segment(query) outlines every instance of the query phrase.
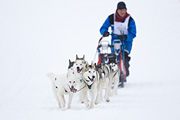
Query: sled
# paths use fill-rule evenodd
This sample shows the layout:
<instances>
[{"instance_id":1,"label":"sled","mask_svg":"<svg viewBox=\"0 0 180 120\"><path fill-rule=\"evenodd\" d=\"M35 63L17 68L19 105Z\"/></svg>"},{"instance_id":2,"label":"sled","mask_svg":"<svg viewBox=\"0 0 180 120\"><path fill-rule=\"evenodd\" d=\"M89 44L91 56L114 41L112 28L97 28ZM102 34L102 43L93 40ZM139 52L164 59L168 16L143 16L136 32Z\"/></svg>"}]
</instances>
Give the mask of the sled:
<instances>
[{"instance_id":1,"label":"sled","mask_svg":"<svg viewBox=\"0 0 180 120\"><path fill-rule=\"evenodd\" d=\"M117 86L121 87L124 87L124 83L126 80L126 71L124 63L124 58L125 60L124 53L124 41L122 41L119 39L114 39L112 46L109 42L109 41L102 40L103 37L101 37L101 40L100 38L98 46L97 48L99 55L98 54L99 59L97 64L104 63L102 64L107 64L109 62L113 62L118 64L119 70L119 85ZM114 53L110 52L113 50L111 49L114 49ZM110 35L114 35L118 36L119 35L113 34Z\"/></svg>"}]
</instances>

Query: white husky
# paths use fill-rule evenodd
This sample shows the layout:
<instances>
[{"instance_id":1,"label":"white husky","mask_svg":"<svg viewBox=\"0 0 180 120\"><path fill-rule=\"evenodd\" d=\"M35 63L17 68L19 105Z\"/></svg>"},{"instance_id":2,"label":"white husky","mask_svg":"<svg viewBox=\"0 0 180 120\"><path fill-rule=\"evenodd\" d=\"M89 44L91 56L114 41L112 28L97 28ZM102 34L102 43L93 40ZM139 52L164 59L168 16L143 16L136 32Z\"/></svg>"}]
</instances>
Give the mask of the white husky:
<instances>
[{"instance_id":1,"label":"white husky","mask_svg":"<svg viewBox=\"0 0 180 120\"><path fill-rule=\"evenodd\" d=\"M94 103L96 95L97 95L97 88L99 81L99 75L97 71L96 70L96 64L91 63L91 65L88 65L88 63L86 63L85 68L83 72L83 82L85 86L86 84L86 87L82 90L83 94L83 100L87 108L89 108L89 109L94 107ZM91 97L90 102L90 106L87 99L87 93L89 90L89 94Z\"/></svg>"},{"instance_id":2,"label":"white husky","mask_svg":"<svg viewBox=\"0 0 180 120\"><path fill-rule=\"evenodd\" d=\"M77 57L79 56L77 54L76 56L76 61L75 59L73 67L75 74L76 78L79 79L78 82L78 89L82 89L84 85L83 82L83 73L85 65L87 62L85 59L85 55L84 54L82 58ZM79 92L80 99L78 99L82 102L81 103L85 102L83 100L82 94L82 91Z\"/></svg>"},{"instance_id":3,"label":"white husky","mask_svg":"<svg viewBox=\"0 0 180 120\"><path fill-rule=\"evenodd\" d=\"M61 108L65 108L65 104L66 104L65 102L64 95L67 94L69 95L68 108L67 106L68 110L71 106L71 104L73 96L73 92L75 92L78 90L75 88L77 84L77 80L74 76L74 72L71 68L71 66L68 70L68 73L65 75L56 75L52 73L48 73L47 76L50 77L50 78L52 82L52 86L53 92L58 103L60 109Z\"/></svg>"}]
</instances>

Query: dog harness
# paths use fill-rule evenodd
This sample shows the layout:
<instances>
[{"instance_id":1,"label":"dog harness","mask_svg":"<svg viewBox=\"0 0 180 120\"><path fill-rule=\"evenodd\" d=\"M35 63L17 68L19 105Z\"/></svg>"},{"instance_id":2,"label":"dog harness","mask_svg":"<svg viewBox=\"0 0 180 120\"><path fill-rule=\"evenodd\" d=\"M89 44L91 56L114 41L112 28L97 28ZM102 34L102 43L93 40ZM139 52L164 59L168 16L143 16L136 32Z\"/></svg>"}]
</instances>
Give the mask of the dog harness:
<instances>
[{"instance_id":1,"label":"dog harness","mask_svg":"<svg viewBox=\"0 0 180 120\"><path fill-rule=\"evenodd\" d=\"M88 85L84 80L84 82L88 87L90 90L91 88L94 83L94 82L90 85ZM84 77L84 79L85 79L85 78Z\"/></svg>"},{"instance_id":2,"label":"dog harness","mask_svg":"<svg viewBox=\"0 0 180 120\"><path fill-rule=\"evenodd\" d=\"M114 29L113 33L119 35L129 34L128 33L128 25L130 17L130 15L126 18L124 22L119 22L115 21L115 14L114 16Z\"/></svg>"}]
</instances>

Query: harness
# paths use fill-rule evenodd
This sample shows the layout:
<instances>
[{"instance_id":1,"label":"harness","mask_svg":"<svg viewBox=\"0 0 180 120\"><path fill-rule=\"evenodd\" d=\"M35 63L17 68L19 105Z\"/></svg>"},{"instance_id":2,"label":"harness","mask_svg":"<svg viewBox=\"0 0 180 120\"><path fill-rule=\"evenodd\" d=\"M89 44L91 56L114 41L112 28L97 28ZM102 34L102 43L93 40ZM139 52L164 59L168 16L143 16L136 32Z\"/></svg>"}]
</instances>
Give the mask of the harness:
<instances>
[{"instance_id":1,"label":"harness","mask_svg":"<svg viewBox=\"0 0 180 120\"><path fill-rule=\"evenodd\" d=\"M90 90L91 88L94 83L94 82L90 85L88 85L84 80L84 82L88 87ZM85 77L84 79L86 80Z\"/></svg>"}]
</instances>

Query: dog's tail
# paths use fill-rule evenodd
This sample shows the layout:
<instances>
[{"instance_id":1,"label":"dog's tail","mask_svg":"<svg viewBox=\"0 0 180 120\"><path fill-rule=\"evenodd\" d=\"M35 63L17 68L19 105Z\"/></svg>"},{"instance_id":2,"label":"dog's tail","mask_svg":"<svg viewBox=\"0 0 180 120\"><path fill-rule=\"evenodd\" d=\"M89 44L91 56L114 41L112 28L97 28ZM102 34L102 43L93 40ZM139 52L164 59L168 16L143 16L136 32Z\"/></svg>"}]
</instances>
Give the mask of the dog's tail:
<instances>
[{"instance_id":1,"label":"dog's tail","mask_svg":"<svg viewBox=\"0 0 180 120\"><path fill-rule=\"evenodd\" d=\"M54 74L51 72L50 72L46 74L48 78L49 77L51 79L52 83L54 83L53 78Z\"/></svg>"}]
</instances>

